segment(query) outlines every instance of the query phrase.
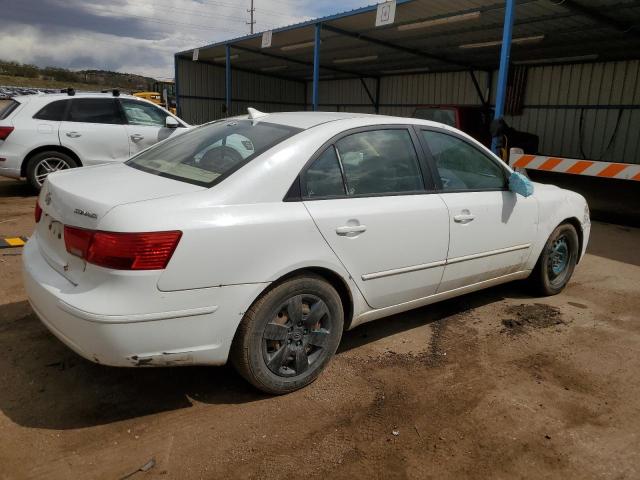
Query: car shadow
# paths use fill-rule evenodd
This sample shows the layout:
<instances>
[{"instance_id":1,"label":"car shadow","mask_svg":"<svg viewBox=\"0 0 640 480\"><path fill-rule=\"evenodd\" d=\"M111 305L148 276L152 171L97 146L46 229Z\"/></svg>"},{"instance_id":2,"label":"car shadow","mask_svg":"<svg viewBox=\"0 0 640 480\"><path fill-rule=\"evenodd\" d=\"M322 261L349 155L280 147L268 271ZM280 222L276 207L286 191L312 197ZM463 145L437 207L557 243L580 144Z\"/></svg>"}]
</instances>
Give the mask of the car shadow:
<instances>
[{"instance_id":1,"label":"car shadow","mask_svg":"<svg viewBox=\"0 0 640 480\"><path fill-rule=\"evenodd\" d=\"M15 180L3 178L0 177L0 197L33 197L37 196L37 192L33 189L27 181L23 180Z\"/></svg>"},{"instance_id":2,"label":"car shadow","mask_svg":"<svg viewBox=\"0 0 640 480\"><path fill-rule=\"evenodd\" d=\"M0 392L0 411L15 423L25 427L64 430L102 425L143 416L193 407L195 403L224 404L239 404L269 399L249 385L231 367L117 368L95 364L81 358L56 339L40 322L26 301L0 306L0 373L4 381ZM390 335L443 319L476 307L506 298L527 298L517 284L510 284L475 293L364 325L345 333L338 354L355 349Z\"/></svg>"},{"instance_id":3,"label":"car shadow","mask_svg":"<svg viewBox=\"0 0 640 480\"><path fill-rule=\"evenodd\" d=\"M448 318L485 305L507 299L529 299L533 297L527 293L525 282L518 281L490 288L415 309L358 326L352 330L345 332L338 350L338 354L357 348L389 336L429 324L445 320Z\"/></svg>"}]
</instances>

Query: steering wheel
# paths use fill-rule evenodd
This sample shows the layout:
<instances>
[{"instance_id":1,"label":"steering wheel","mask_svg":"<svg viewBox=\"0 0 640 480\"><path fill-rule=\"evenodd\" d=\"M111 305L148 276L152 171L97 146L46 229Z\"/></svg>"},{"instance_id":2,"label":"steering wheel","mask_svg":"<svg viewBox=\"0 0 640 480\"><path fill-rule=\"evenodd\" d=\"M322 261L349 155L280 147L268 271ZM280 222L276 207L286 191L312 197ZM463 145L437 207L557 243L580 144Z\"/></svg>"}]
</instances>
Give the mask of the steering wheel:
<instances>
[{"instance_id":1,"label":"steering wheel","mask_svg":"<svg viewBox=\"0 0 640 480\"><path fill-rule=\"evenodd\" d=\"M199 162L200 167L206 170L219 173L224 173L243 161L243 157L233 148L226 146L219 146L208 150Z\"/></svg>"}]
</instances>

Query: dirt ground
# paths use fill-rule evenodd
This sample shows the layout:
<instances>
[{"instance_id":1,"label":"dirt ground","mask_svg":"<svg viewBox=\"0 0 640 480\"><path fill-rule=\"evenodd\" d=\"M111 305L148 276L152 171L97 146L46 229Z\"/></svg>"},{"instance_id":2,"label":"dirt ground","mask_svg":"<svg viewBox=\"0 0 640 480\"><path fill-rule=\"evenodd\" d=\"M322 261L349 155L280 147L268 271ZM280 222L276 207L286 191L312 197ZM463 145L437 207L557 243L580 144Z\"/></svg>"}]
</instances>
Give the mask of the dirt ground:
<instances>
[{"instance_id":1,"label":"dirt ground","mask_svg":"<svg viewBox=\"0 0 640 480\"><path fill-rule=\"evenodd\" d=\"M52 479L279 478L552 479L638 479L640 470L640 230L595 222L588 253L564 294L549 298L531 298L521 284L510 284L368 324L346 334L337 355L326 372L311 387L287 396L272 398L255 392L229 368L119 369L90 364L67 349L40 324L27 304L21 280L19 249L0 251L0 479L43 478ZM0 180L0 235L30 235L34 198L22 183Z\"/></svg>"}]
</instances>

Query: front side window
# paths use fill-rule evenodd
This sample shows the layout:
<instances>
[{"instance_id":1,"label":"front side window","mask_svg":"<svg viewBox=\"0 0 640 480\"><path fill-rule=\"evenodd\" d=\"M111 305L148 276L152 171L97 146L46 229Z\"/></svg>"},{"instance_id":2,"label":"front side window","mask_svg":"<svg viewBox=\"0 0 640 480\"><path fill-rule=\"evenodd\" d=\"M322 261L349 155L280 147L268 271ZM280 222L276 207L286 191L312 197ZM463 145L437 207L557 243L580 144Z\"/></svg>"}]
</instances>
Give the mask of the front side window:
<instances>
[{"instance_id":1,"label":"front side window","mask_svg":"<svg viewBox=\"0 0 640 480\"><path fill-rule=\"evenodd\" d=\"M301 131L300 129L266 122L254 122L250 120L232 120L205 125L157 144L126 162L130 166L149 173L207 187L212 186L251 160L279 143Z\"/></svg>"},{"instance_id":2,"label":"front side window","mask_svg":"<svg viewBox=\"0 0 640 480\"><path fill-rule=\"evenodd\" d=\"M342 175L338 159L333 146L329 146L313 163L308 169L305 174L307 196L311 198L338 196L345 196L345 189Z\"/></svg>"},{"instance_id":3,"label":"front side window","mask_svg":"<svg viewBox=\"0 0 640 480\"><path fill-rule=\"evenodd\" d=\"M33 118L41 120L56 121L60 121L64 120L64 118L69 100L60 100L49 103L45 106L35 114Z\"/></svg>"},{"instance_id":4,"label":"front side window","mask_svg":"<svg viewBox=\"0 0 640 480\"><path fill-rule=\"evenodd\" d=\"M422 130L422 134L428 146L437 168L438 173L442 183L442 188L446 191L469 190L490 190L503 189L507 186L504 170L494 161L476 147L465 141L448 134L429 130Z\"/></svg>"},{"instance_id":5,"label":"front side window","mask_svg":"<svg viewBox=\"0 0 640 480\"><path fill-rule=\"evenodd\" d=\"M68 115L67 121L74 122L109 124L121 124L123 123L119 107L115 99L93 98L82 98L72 100Z\"/></svg>"},{"instance_id":6,"label":"front side window","mask_svg":"<svg viewBox=\"0 0 640 480\"><path fill-rule=\"evenodd\" d=\"M411 192L424 190L424 185L418 162L418 158L408 130L402 129L387 129L385 130L374 130L351 134L337 141L335 145L343 168L349 195L367 195Z\"/></svg>"},{"instance_id":7,"label":"front side window","mask_svg":"<svg viewBox=\"0 0 640 480\"><path fill-rule=\"evenodd\" d=\"M120 101L124 111L126 119L128 124L133 125L165 127L167 114L155 106L133 100L121 99Z\"/></svg>"}]
</instances>

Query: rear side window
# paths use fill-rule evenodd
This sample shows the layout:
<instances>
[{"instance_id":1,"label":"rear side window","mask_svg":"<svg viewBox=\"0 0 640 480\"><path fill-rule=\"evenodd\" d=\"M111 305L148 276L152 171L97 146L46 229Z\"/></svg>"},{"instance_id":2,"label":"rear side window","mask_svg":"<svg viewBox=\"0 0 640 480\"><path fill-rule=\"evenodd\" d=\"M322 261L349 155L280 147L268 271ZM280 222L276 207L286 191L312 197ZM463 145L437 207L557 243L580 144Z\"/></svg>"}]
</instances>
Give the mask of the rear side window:
<instances>
[{"instance_id":1,"label":"rear side window","mask_svg":"<svg viewBox=\"0 0 640 480\"><path fill-rule=\"evenodd\" d=\"M3 120L7 118L20 104L16 101L12 99L7 100L0 100L0 120Z\"/></svg>"},{"instance_id":2,"label":"rear side window","mask_svg":"<svg viewBox=\"0 0 640 480\"><path fill-rule=\"evenodd\" d=\"M433 131L423 130L422 134L434 159L442 185L443 191L478 190L494 190L506 188L506 179L504 169L481 151L467 142L448 134Z\"/></svg>"},{"instance_id":3,"label":"rear side window","mask_svg":"<svg viewBox=\"0 0 640 480\"><path fill-rule=\"evenodd\" d=\"M68 100L60 100L49 103L45 106L32 117L40 120L56 121L60 121L64 120L65 115L68 103Z\"/></svg>"},{"instance_id":4,"label":"rear side window","mask_svg":"<svg viewBox=\"0 0 640 480\"><path fill-rule=\"evenodd\" d=\"M69 110L67 121L76 122L110 124L122 124L123 122L119 107L115 99L91 98L83 98L71 100L71 106Z\"/></svg>"},{"instance_id":5,"label":"rear side window","mask_svg":"<svg viewBox=\"0 0 640 480\"><path fill-rule=\"evenodd\" d=\"M409 131L404 129L389 129L385 130L374 130L351 134L337 141L335 145L343 168L349 195L364 195L415 192L424 190L424 185L415 149Z\"/></svg>"},{"instance_id":6,"label":"rear side window","mask_svg":"<svg viewBox=\"0 0 640 480\"><path fill-rule=\"evenodd\" d=\"M268 150L284 140L301 131L300 129L267 122L254 122L250 120L232 120L205 125L164 141L144 151L127 162L129 166L150 173L201 186L211 187L247 163L252 159Z\"/></svg>"},{"instance_id":7,"label":"rear side window","mask_svg":"<svg viewBox=\"0 0 640 480\"><path fill-rule=\"evenodd\" d=\"M305 174L307 197L320 197L344 196L346 193L342 174L338 159L333 146L329 146L313 163L308 169Z\"/></svg>"}]
</instances>

